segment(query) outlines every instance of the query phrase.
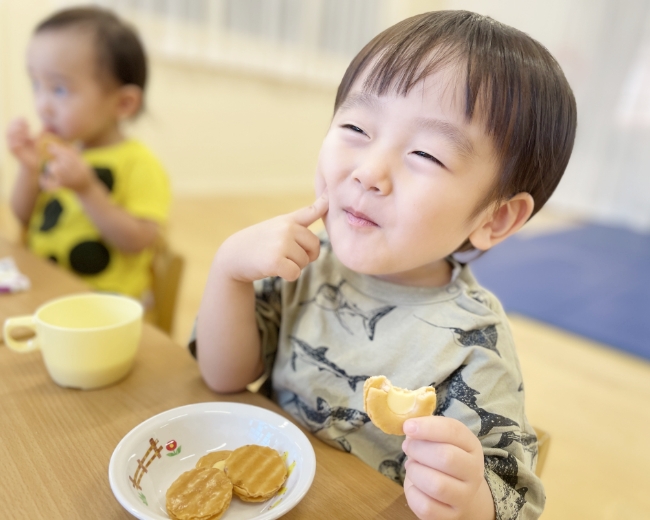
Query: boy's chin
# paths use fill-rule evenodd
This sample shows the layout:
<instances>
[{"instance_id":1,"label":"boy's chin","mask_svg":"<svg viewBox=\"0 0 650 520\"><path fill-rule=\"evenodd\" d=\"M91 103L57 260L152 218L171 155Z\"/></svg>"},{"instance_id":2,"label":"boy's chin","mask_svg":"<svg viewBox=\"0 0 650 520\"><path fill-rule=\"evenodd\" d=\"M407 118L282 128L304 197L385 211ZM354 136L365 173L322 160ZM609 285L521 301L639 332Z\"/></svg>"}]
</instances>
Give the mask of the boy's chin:
<instances>
[{"instance_id":1,"label":"boy's chin","mask_svg":"<svg viewBox=\"0 0 650 520\"><path fill-rule=\"evenodd\" d=\"M330 241L334 255L341 264L348 269L357 273L367 275L380 275L384 273L377 264L375 255L360 252L358 247L355 247L354 244L347 244L338 242L330 236Z\"/></svg>"}]
</instances>

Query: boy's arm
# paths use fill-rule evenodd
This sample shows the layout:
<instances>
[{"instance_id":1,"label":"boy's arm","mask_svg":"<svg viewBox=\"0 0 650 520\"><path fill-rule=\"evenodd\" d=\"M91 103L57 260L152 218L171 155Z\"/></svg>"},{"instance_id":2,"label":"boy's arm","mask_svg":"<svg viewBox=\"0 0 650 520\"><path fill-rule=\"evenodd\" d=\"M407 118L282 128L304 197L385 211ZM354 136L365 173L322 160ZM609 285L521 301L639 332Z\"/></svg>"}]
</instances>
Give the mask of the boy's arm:
<instances>
[{"instance_id":1,"label":"boy's arm","mask_svg":"<svg viewBox=\"0 0 650 520\"><path fill-rule=\"evenodd\" d=\"M245 229L231 236L222 244L214 259L198 315L196 335L197 358L202 375L209 387L218 392L233 392L242 390L259 376L263 369L260 340L255 313L255 297L253 281L269 277L278 276L290 281L296 280L304 267L317 258L320 250L320 240L307 227L325 214L329 205L325 194L312 205L287 215L280 216Z\"/></svg>"},{"instance_id":2,"label":"boy's arm","mask_svg":"<svg viewBox=\"0 0 650 520\"><path fill-rule=\"evenodd\" d=\"M154 244L158 235L158 224L153 221L135 217L112 202L104 185L96 179L91 179L91 183L85 191L76 192L85 212L97 227L104 240L121 251L128 253L137 253Z\"/></svg>"},{"instance_id":3,"label":"boy's arm","mask_svg":"<svg viewBox=\"0 0 650 520\"><path fill-rule=\"evenodd\" d=\"M27 225L34 209L40 188L39 183L39 174L40 160L35 139L30 135L28 125L25 119L21 118L12 121L7 130L7 144L12 154L18 161L20 166L11 197L11 209L22 224Z\"/></svg>"},{"instance_id":4,"label":"boy's arm","mask_svg":"<svg viewBox=\"0 0 650 520\"><path fill-rule=\"evenodd\" d=\"M246 386L260 375L263 369L260 345L260 337L256 326L254 289L252 282L243 282L231 279L219 263L219 255L217 254L212 265L197 317L196 332L197 358L202 376L208 386L216 392L225 393L243 390Z\"/></svg>"},{"instance_id":5,"label":"boy's arm","mask_svg":"<svg viewBox=\"0 0 650 520\"><path fill-rule=\"evenodd\" d=\"M11 207L14 214L23 226L27 226L33 212L40 190L38 172L31 171L25 166L21 164L11 195Z\"/></svg>"},{"instance_id":6,"label":"boy's arm","mask_svg":"<svg viewBox=\"0 0 650 520\"><path fill-rule=\"evenodd\" d=\"M77 150L68 146L52 144L49 149L54 158L48 163L48 173L41 178L40 183L44 189L55 189L61 187L65 187L75 191L85 212L97 227L104 240L118 249L126 253L137 253L154 244L158 233L158 224L154 221L136 217L117 205L112 201L106 188L97 178L90 167L86 164Z\"/></svg>"}]
</instances>

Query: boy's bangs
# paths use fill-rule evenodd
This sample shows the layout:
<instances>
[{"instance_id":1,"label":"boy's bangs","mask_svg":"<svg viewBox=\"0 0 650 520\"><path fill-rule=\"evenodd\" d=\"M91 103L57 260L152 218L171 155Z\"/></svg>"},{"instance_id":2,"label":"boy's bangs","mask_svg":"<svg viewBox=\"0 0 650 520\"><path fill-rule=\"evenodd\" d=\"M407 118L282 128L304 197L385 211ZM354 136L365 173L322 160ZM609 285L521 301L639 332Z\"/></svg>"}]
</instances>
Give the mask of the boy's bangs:
<instances>
[{"instance_id":1,"label":"boy's bangs","mask_svg":"<svg viewBox=\"0 0 650 520\"><path fill-rule=\"evenodd\" d=\"M529 124L526 115L531 110L524 100L531 99L525 83L517 74L517 67L507 68L503 61L494 63L493 56L485 56L480 45L472 45L472 41L465 41L465 45L423 40L419 41L404 41L402 45L394 44L384 48L368 66L369 70L363 85L363 91L380 96L390 93L405 96L420 82L439 71L452 67L460 72L456 75L457 84L447 86L462 88L465 115L468 122L477 117L488 135L492 138L498 160L502 160L511 146L513 137L517 134L516 130Z\"/></svg>"}]
</instances>

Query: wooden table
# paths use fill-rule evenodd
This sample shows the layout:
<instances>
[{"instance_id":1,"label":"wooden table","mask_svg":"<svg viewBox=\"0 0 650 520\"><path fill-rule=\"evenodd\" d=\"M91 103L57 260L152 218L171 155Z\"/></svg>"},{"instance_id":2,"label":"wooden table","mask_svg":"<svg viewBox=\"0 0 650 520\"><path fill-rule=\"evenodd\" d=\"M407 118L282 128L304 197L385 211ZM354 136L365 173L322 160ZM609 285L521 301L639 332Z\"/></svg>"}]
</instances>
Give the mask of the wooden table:
<instances>
[{"instance_id":1,"label":"wooden table","mask_svg":"<svg viewBox=\"0 0 650 520\"><path fill-rule=\"evenodd\" d=\"M146 324L133 371L125 380L108 388L91 391L83 391L60 388L49 379L39 352L19 354L0 344L0 492L3 518L28 519L125 519L131 517L114 498L108 482L108 464L113 450L122 437L142 421L165 410L186 404L213 401L229 401L256 405L288 417L277 405L260 395L248 393L217 395L210 391L202 381L196 363L186 351L161 332ZM315 451L317 463L315 479L307 495L285 518L311 519L404 519L415 518L406 504L402 488L351 455L332 448L307 433ZM54 297L87 290L83 283L69 274L0 238L0 257L13 256L20 270L32 279L32 289L28 292L0 296L0 322L9 316L30 313L40 304Z\"/></svg>"}]
</instances>

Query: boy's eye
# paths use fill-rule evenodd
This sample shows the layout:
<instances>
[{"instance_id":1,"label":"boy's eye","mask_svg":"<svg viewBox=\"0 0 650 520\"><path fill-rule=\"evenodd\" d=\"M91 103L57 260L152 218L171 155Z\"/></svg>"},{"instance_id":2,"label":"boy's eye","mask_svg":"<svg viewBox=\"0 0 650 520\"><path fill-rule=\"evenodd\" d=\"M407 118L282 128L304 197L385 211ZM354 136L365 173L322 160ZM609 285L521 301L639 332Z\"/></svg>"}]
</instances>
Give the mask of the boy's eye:
<instances>
[{"instance_id":1,"label":"boy's eye","mask_svg":"<svg viewBox=\"0 0 650 520\"><path fill-rule=\"evenodd\" d=\"M64 86L58 85L53 88L53 90L54 94L58 96L63 96L67 95L68 91L68 89Z\"/></svg>"},{"instance_id":2,"label":"boy's eye","mask_svg":"<svg viewBox=\"0 0 650 520\"><path fill-rule=\"evenodd\" d=\"M433 156L425 152L421 151L415 151L414 154L424 158L433 162L442 167L446 166L439 160Z\"/></svg>"},{"instance_id":3,"label":"boy's eye","mask_svg":"<svg viewBox=\"0 0 650 520\"><path fill-rule=\"evenodd\" d=\"M364 134L366 133L360 128L354 125L350 124L344 124L343 127L351 130L354 132Z\"/></svg>"}]
</instances>

